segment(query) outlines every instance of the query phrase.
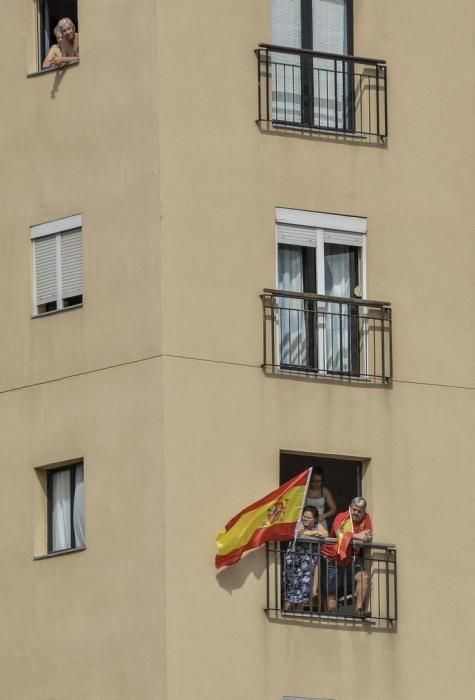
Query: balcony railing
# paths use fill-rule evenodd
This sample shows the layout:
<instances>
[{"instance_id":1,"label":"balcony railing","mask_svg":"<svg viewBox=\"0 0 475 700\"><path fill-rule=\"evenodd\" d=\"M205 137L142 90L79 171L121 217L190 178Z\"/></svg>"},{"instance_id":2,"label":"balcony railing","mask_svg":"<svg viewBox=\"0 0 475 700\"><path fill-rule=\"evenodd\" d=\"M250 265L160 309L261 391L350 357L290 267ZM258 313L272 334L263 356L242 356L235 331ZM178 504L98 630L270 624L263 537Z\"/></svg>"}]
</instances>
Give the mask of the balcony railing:
<instances>
[{"instance_id":1,"label":"balcony railing","mask_svg":"<svg viewBox=\"0 0 475 700\"><path fill-rule=\"evenodd\" d=\"M300 538L295 542L269 542L266 546L267 570L267 594L265 612L272 618L340 619L393 623L397 622L397 568L396 549L394 545L381 543L358 543L359 553L357 558L354 554L350 566L337 569L336 583L329 580L327 560L319 553L324 543L335 543L335 539ZM369 589L364 606L364 614L355 609L356 584L355 577L361 563L366 573ZM327 598L329 590L333 592L336 602L336 609L330 612ZM313 596L314 577L318 578L317 595Z\"/></svg>"},{"instance_id":2,"label":"balcony railing","mask_svg":"<svg viewBox=\"0 0 475 700\"><path fill-rule=\"evenodd\" d=\"M264 289L261 295L263 306L263 367L266 372L304 376L321 377L334 380L351 380L372 383L390 383L392 379L392 329L391 306L389 302L383 302L268 289Z\"/></svg>"},{"instance_id":3,"label":"balcony railing","mask_svg":"<svg viewBox=\"0 0 475 700\"><path fill-rule=\"evenodd\" d=\"M259 44L256 53L258 64L258 123L267 122L275 127L298 128L348 135L353 137L385 139L388 134L387 71L386 62L382 60L285 47L268 44Z\"/></svg>"}]
</instances>

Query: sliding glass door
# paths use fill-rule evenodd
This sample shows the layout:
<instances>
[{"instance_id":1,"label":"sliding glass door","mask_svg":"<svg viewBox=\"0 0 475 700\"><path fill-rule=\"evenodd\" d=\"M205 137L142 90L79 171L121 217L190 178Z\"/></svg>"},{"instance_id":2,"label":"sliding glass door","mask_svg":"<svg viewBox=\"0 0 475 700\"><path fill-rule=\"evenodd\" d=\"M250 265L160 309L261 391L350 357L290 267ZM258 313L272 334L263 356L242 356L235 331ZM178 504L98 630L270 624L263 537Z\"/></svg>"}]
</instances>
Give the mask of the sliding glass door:
<instances>
[{"instance_id":1,"label":"sliding glass door","mask_svg":"<svg viewBox=\"0 0 475 700\"><path fill-rule=\"evenodd\" d=\"M278 320L279 324L278 349L281 366L314 371L329 374L343 374L358 375L360 362L359 306L347 300L361 296L363 249L363 238L319 230L304 236L292 233L291 227L285 227L287 236L303 239L297 244L278 243L278 288L283 291L300 294L310 293L332 298L318 300L289 295L279 298Z\"/></svg>"},{"instance_id":2,"label":"sliding glass door","mask_svg":"<svg viewBox=\"0 0 475 700\"><path fill-rule=\"evenodd\" d=\"M291 124L298 124L331 129L350 128L349 101L351 79L346 62L341 60L318 58L304 54L272 52L272 85L273 121ZM274 45L297 49L306 49L342 55L352 52L352 17L350 0L272 0L272 41Z\"/></svg>"}]
</instances>

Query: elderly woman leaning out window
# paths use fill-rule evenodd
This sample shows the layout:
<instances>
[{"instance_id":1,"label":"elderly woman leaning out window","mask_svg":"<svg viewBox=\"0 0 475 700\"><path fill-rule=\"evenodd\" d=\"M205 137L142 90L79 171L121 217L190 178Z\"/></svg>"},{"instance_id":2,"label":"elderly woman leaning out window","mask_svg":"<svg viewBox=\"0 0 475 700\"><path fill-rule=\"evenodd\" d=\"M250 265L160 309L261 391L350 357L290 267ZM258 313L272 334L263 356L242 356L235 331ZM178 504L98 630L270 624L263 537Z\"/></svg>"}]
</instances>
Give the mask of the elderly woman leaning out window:
<instances>
[{"instance_id":1,"label":"elderly woman leaning out window","mask_svg":"<svg viewBox=\"0 0 475 700\"><path fill-rule=\"evenodd\" d=\"M51 46L43 63L43 68L56 68L79 61L79 33L76 32L75 26L71 19L67 18L63 18L58 23L54 29L54 33L57 43Z\"/></svg>"}]
</instances>

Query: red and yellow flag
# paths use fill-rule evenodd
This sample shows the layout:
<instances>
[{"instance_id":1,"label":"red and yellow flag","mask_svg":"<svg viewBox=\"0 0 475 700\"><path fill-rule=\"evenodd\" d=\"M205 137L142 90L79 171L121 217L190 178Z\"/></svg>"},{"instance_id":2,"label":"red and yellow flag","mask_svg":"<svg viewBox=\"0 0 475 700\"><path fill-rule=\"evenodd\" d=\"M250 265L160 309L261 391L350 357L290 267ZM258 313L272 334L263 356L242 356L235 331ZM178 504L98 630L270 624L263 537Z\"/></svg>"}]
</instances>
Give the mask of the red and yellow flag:
<instances>
[{"instance_id":1,"label":"red and yellow flag","mask_svg":"<svg viewBox=\"0 0 475 700\"><path fill-rule=\"evenodd\" d=\"M354 531L353 527L353 523L350 510L349 510L346 518L341 523L336 533L337 543L337 553L341 560L345 559L348 547L351 543Z\"/></svg>"},{"instance_id":2,"label":"red and yellow flag","mask_svg":"<svg viewBox=\"0 0 475 700\"><path fill-rule=\"evenodd\" d=\"M237 563L245 552L258 547L270 540L278 541L291 539L295 537L296 528L300 520L303 507L305 500L311 469L307 469L280 487L258 501L252 504L233 517L225 526L225 530L219 533L216 540L218 551L215 561L216 569Z\"/></svg>"}]
</instances>

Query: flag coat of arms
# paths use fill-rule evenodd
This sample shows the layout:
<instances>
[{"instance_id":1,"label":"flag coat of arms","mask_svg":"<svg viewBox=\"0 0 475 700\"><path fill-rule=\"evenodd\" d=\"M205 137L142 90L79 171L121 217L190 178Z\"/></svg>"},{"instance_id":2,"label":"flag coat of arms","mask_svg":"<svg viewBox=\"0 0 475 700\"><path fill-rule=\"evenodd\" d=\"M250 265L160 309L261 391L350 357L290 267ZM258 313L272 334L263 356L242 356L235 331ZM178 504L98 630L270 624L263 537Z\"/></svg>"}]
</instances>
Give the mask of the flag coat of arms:
<instances>
[{"instance_id":1,"label":"flag coat of arms","mask_svg":"<svg viewBox=\"0 0 475 700\"><path fill-rule=\"evenodd\" d=\"M258 501L250 505L235 516L226 524L225 530L219 533L216 540L218 551L215 561L216 569L237 563L245 552L258 547L268 541L277 541L293 539L302 513L311 472L310 467Z\"/></svg>"}]
</instances>

